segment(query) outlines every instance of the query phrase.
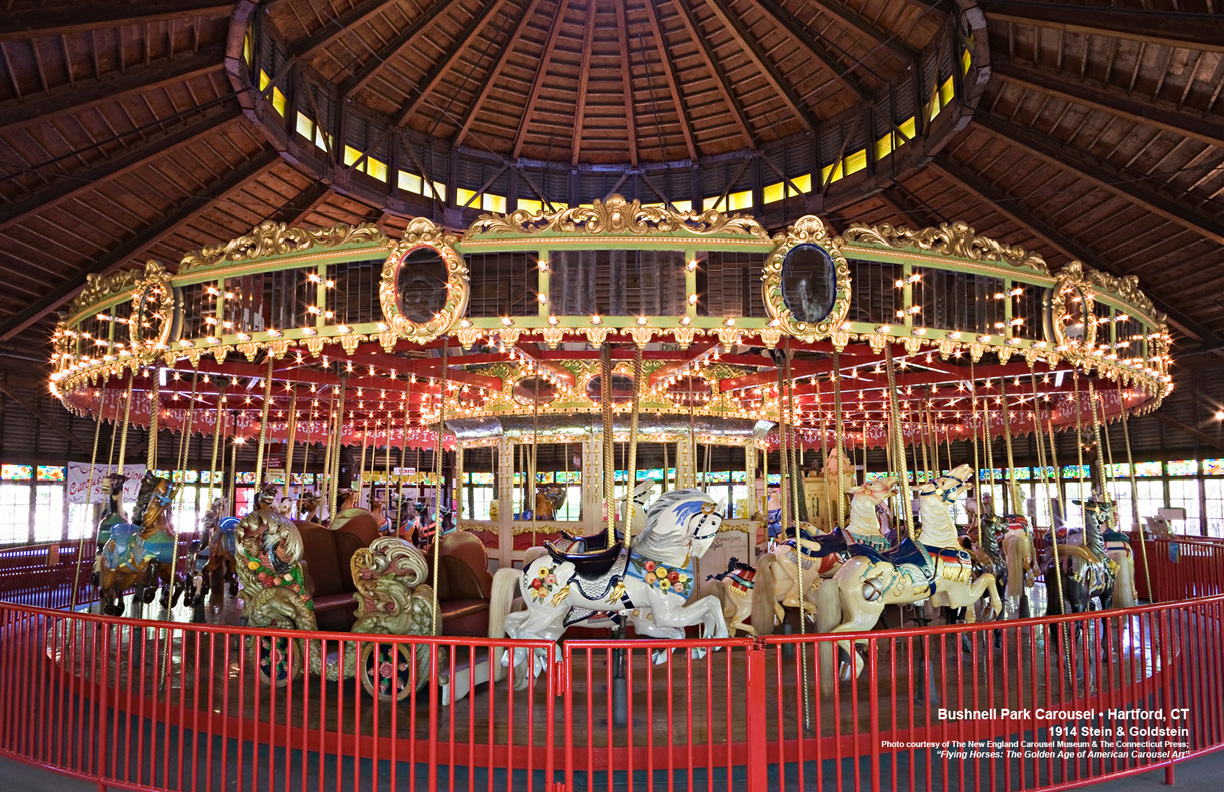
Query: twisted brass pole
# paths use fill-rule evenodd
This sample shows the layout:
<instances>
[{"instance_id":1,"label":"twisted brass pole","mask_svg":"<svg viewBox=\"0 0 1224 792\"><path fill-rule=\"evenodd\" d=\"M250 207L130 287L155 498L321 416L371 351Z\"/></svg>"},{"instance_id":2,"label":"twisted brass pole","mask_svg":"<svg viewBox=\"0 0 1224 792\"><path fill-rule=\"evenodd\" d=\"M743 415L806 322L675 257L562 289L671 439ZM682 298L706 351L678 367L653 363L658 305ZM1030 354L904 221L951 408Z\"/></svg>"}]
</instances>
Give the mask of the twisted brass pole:
<instances>
[{"instance_id":1,"label":"twisted brass pole","mask_svg":"<svg viewBox=\"0 0 1224 792\"><path fill-rule=\"evenodd\" d=\"M265 444L267 437L267 429L271 400L273 364L273 358L270 351L267 355L267 362L264 386L263 400L260 416L260 425L256 455L254 482L254 491L257 499L259 495L263 480L263 466L265 458Z\"/></svg>"},{"instance_id":2,"label":"twisted brass pole","mask_svg":"<svg viewBox=\"0 0 1224 792\"><path fill-rule=\"evenodd\" d=\"M601 410L603 437L603 467L605 514L608 547L615 545L614 456L614 432L612 396L612 368L611 345L605 340L600 350Z\"/></svg>"},{"instance_id":3,"label":"twisted brass pole","mask_svg":"<svg viewBox=\"0 0 1224 792\"><path fill-rule=\"evenodd\" d=\"M634 388L629 430L630 434L624 540L626 548L631 542L633 517L636 505L635 498L639 412L640 408L640 390L643 377L643 345L638 344L635 349L633 369Z\"/></svg>"}]
</instances>

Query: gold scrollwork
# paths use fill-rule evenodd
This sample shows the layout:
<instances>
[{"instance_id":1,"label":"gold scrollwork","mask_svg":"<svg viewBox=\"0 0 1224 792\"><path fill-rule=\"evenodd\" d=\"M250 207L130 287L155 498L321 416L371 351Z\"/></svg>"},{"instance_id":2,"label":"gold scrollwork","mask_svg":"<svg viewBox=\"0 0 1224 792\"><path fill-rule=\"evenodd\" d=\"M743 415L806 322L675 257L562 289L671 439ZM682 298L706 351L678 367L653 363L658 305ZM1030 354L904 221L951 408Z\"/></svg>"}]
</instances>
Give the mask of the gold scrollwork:
<instances>
[{"instance_id":1,"label":"gold scrollwork","mask_svg":"<svg viewBox=\"0 0 1224 792\"><path fill-rule=\"evenodd\" d=\"M128 329L132 350L147 364L165 348L178 324L179 305L170 276L162 266L153 260L147 260L141 280L137 284L132 298Z\"/></svg>"},{"instance_id":2,"label":"gold scrollwork","mask_svg":"<svg viewBox=\"0 0 1224 792\"><path fill-rule=\"evenodd\" d=\"M903 226L897 227L887 224L872 226L854 223L841 236L842 242L874 245L901 249L910 247L969 260L998 262L1046 275L1050 274L1048 265L1040 255L1028 252L1022 247L1005 245L991 238L976 235L975 229L962 220L917 230Z\"/></svg>"},{"instance_id":3,"label":"gold scrollwork","mask_svg":"<svg viewBox=\"0 0 1224 792\"><path fill-rule=\"evenodd\" d=\"M434 339L449 331L466 311L470 292L468 270L464 261L456 249L458 238L455 234L447 232L428 219L417 217L409 223L400 242L393 250L384 263L379 286L379 300L385 320L396 334L415 343L423 343ZM447 296L442 308L430 319L423 323L413 322L401 313L398 286L398 276L405 259L410 252L426 247L437 252L445 264L447 276L446 286Z\"/></svg>"},{"instance_id":4,"label":"gold scrollwork","mask_svg":"<svg viewBox=\"0 0 1224 792\"><path fill-rule=\"evenodd\" d=\"M142 273L139 269L128 269L109 275L87 274L86 279L86 285L84 289L71 303L68 310L68 316L75 316L91 306L109 297L133 289Z\"/></svg>"},{"instance_id":5,"label":"gold scrollwork","mask_svg":"<svg viewBox=\"0 0 1224 792\"><path fill-rule=\"evenodd\" d=\"M800 218L784 232L774 236L775 247L766 260L762 277L764 302L768 314L782 332L805 342L812 342L829 337L845 320L849 311L851 296L851 280L848 262L819 218L809 215ZM836 287L832 308L823 320L813 323L800 321L785 303L783 288L783 265L787 255L793 248L808 244L819 246L828 253L834 264Z\"/></svg>"},{"instance_id":6,"label":"gold scrollwork","mask_svg":"<svg viewBox=\"0 0 1224 792\"><path fill-rule=\"evenodd\" d=\"M1088 270L1086 274L1088 282L1096 292L1115 296L1133 306L1145 316L1159 324L1163 322L1165 317L1156 310L1150 298L1139 289L1137 276L1115 276L1095 270Z\"/></svg>"},{"instance_id":7,"label":"gold scrollwork","mask_svg":"<svg viewBox=\"0 0 1224 792\"><path fill-rule=\"evenodd\" d=\"M725 214L711 209L700 214L690 212L682 213L660 206L642 206L639 200L628 201L618 193L605 200L595 199L591 206L580 206L552 213L533 213L519 209L507 215L489 214L481 216L469 229L468 238L481 234L505 234L519 236L529 236L546 233L601 235L614 234L646 235L684 233L705 236L721 234L747 236L768 240L768 234L756 220L747 216Z\"/></svg>"},{"instance_id":8,"label":"gold scrollwork","mask_svg":"<svg viewBox=\"0 0 1224 792\"><path fill-rule=\"evenodd\" d=\"M1060 270L1050 294L1050 298L1047 331L1057 351L1073 362L1081 362L1095 347L1097 328L1094 313L1095 302L1092 289L1081 262L1075 260L1070 262ZM1067 330L1080 327L1078 335ZM1068 311L1078 311L1078 323L1076 315Z\"/></svg>"},{"instance_id":9,"label":"gold scrollwork","mask_svg":"<svg viewBox=\"0 0 1224 792\"><path fill-rule=\"evenodd\" d=\"M360 242L390 245L389 239L373 224L364 223L354 226L342 223L326 229L309 229L298 227L289 227L285 224L266 221L256 227L248 234L215 247L205 247L182 258L178 272L182 274L228 261L239 262L303 252L314 247L335 247Z\"/></svg>"}]
</instances>

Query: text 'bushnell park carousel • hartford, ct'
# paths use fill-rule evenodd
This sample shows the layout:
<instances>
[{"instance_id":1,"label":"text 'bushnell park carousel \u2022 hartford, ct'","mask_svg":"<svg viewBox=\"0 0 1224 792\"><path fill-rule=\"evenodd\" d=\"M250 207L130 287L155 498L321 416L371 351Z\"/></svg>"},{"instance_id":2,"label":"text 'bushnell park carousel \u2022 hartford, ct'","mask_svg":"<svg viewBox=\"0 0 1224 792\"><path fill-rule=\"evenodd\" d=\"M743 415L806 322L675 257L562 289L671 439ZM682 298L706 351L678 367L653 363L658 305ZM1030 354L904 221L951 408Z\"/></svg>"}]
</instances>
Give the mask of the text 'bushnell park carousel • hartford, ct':
<instances>
[{"instance_id":1,"label":"text 'bushnell park carousel \u2022 hartford, ct'","mask_svg":"<svg viewBox=\"0 0 1224 792\"><path fill-rule=\"evenodd\" d=\"M679 212L613 196L580 208L483 216L461 235L415 218L398 241L369 225L306 229L266 223L242 238L186 255L173 274L158 266L91 281L55 331L52 389L70 411L118 426L118 449L96 448L90 478L124 456L132 426L179 434L178 460L150 460L133 507L124 514L120 477L95 475L112 500L98 529L97 607L103 614L198 623L128 633L100 654L155 653L161 672L143 680L116 671L116 695L166 696L258 732L287 752L308 735L333 733L335 754L378 759L428 747L470 767L548 769L564 739L567 768L670 768L672 746L742 744L764 734L777 761L812 759L847 736L931 726L922 702L954 701L976 675L994 679L980 708L1095 697L1154 673L1149 644L1130 622L1050 620L1043 630L999 631L1000 620L1032 615L1030 596L1052 614L1135 605L1146 566L1120 530L1114 495L1134 483L1113 475L1131 449L1112 447L1101 427L1156 408L1171 388L1168 328L1135 283L983 238L961 222L921 230L852 224L838 234L810 215L771 236L748 215ZM1068 463L1094 494L1078 507L1083 523L1035 535L1014 477L1013 440L1025 435L1035 447L1048 504ZM210 450L208 531L181 559L171 515L179 477L193 442ZM234 503L236 447L257 444L253 503ZM713 275L744 284L743 301L720 306L703 287ZM510 313L471 309L473 294L518 289ZM763 685L777 719L744 708L743 686ZM922 632L931 619L993 624L955 633ZM341 706L351 677L370 695L364 710ZM1076 459L1056 459L1056 434L1079 437ZM1116 651L1118 680L1090 648L1090 638ZM769 647L768 684L752 673L753 651ZM745 756L712 756L703 772L745 764ZM204 639L211 625L244 625L221 641ZM907 637L884 644L865 633L892 629ZM325 465L317 480L302 475L309 456ZM491 283L469 273L514 273ZM260 682L238 685L250 667Z\"/></svg>"}]
</instances>

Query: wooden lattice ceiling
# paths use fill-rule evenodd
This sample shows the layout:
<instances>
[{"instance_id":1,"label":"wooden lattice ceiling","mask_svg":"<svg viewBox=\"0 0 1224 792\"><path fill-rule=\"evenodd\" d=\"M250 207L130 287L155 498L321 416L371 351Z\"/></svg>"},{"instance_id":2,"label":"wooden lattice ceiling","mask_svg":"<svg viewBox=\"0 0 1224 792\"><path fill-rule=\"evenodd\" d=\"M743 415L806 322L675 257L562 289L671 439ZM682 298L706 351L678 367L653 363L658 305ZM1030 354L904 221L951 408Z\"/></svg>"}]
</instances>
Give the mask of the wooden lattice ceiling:
<instances>
[{"instance_id":1,"label":"wooden lattice ceiling","mask_svg":"<svg viewBox=\"0 0 1224 792\"><path fill-rule=\"evenodd\" d=\"M895 0L266 0L253 13L267 13L298 58L333 82L340 96L400 119L407 128L464 146L578 164L706 157L760 145L830 119L897 77L952 14L985 15L991 75L971 121L922 168L868 197L820 209L837 228L852 220L924 225L962 218L984 234L1036 249L1057 264L1073 256L1101 269L1137 275L1174 324L1182 392L1219 359L1224 333L1224 16L1219 0L997 0L928 2ZM314 224L375 220L395 234L405 219L338 194L282 157L243 110L224 62L233 19L251 4L216 0L116 1L6 0L0 19L0 343L9 367L37 368L56 311L91 272L111 271L155 258L173 266L186 250L239 235L263 219ZM1187 395L1174 420L1196 427L1203 406Z\"/></svg>"}]
</instances>

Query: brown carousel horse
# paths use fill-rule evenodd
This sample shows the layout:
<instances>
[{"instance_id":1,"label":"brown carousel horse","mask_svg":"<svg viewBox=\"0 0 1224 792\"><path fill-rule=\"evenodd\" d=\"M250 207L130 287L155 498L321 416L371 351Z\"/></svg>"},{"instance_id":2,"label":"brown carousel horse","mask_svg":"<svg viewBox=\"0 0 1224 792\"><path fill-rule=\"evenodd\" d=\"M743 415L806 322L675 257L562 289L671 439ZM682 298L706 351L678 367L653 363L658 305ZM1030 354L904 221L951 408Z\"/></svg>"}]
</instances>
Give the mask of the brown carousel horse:
<instances>
[{"instance_id":1,"label":"brown carousel horse","mask_svg":"<svg viewBox=\"0 0 1224 792\"><path fill-rule=\"evenodd\" d=\"M190 606L202 605L211 590L212 594L210 605L215 608L221 608L227 585L229 596L234 597L238 592L237 562L235 558L235 538L234 531L239 521L237 517L228 514L228 499L221 497L215 499L203 518L205 550L195 554L195 563L191 565L186 586L185 603Z\"/></svg>"},{"instance_id":2,"label":"brown carousel horse","mask_svg":"<svg viewBox=\"0 0 1224 792\"><path fill-rule=\"evenodd\" d=\"M134 523L120 523L112 526L110 536L103 550L99 574L99 594L102 612L108 615L121 615L124 609L123 594L134 586L142 603L152 602L159 583L165 586L162 597L163 607L173 606L182 590L182 585L173 582L171 572L176 551L176 543L169 519L176 489L169 479L159 477L149 472L143 478L133 515Z\"/></svg>"}]
</instances>

